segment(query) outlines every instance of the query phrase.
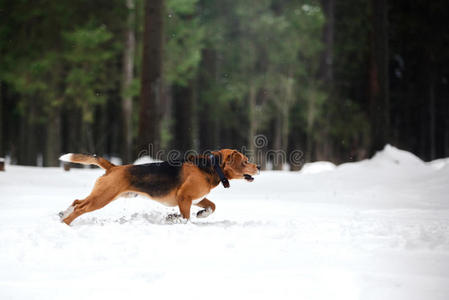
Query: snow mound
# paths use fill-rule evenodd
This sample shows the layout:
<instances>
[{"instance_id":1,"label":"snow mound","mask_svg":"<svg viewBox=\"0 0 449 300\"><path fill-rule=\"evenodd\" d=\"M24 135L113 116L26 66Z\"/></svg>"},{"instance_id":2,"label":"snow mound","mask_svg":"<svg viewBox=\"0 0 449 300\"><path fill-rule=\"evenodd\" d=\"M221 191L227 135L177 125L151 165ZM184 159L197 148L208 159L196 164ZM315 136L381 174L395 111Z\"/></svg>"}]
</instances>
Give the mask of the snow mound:
<instances>
[{"instance_id":1,"label":"snow mound","mask_svg":"<svg viewBox=\"0 0 449 300\"><path fill-rule=\"evenodd\" d=\"M326 161L317 161L319 162L306 163L302 168L300 172L300 173L305 174L315 174L334 170L336 167L336 165L330 162Z\"/></svg>"},{"instance_id":2,"label":"snow mound","mask_svg":"<svg viewBox=\"0 0 449 300\"><path fill-rule=\"evenodd\" d=\"M389 165L393 164L398 165L419 166L423 166L425 165L423 161L415 155L407 151L401 150L389 144L387 144L382 151L378 151L371 159L371 161L382 165Z\"/></svg>"},{"instance_id":3,"label":"snow mound","mask_svg":"<svg viewBox=\"0 0 449 300\"><path fill-rule=\"evenodd\" d=\"M116 165L122 165L123 162L121 158L119 157L113 156L109 158L110 162Z\"/></svg>"},{"instance_id":4,"label":"snow mound","mask_svg":"<svg viewBox=\"0 0 449 300\"><path fill-rule=\"evenodd\" d=\"M440 159L437 159L427 163L430 167L436 170L439 170L444 168L448 166L449 166L449 158L444 158Z\"/></svg>"},{"instance_id":5,"label":"snow mound","mask_svg":"<svg viewBox=\"0 0 449 300\"><path fill-rule=\"evenodd\" d=\"M157 160L152 158L153 157L147 156L141 156L143 157L139 157L135 162L134 160L134 165L137 165L150 163L161 162L161 160Z\"/></svg>"}]
</instances>

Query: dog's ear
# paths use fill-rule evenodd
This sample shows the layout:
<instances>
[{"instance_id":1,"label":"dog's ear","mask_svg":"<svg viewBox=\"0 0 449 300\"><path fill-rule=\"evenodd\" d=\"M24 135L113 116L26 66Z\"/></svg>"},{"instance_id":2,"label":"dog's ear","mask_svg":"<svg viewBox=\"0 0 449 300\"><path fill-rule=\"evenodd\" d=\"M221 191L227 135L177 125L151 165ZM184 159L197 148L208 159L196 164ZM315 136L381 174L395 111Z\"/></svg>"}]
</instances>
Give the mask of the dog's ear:
<instances>
[{"instance_id":1,"label":"dog's ear","mask_svg":"<svg viewBox=\"0 0 449 300\"><path fill-rule=\"evenodd\" d=\"M231 152L231 150L229 149L222 149L219 151L218 152L220 155L223 163L226 163L228 160L230 156Z\"/></svg>"},{"instance_id":2,"label":"dog's ear","mask_svg":"<svg viewBox=\"0 0 449 300\"><path fill-rule=\"evenodd\" d=\"M240 153L236 150L229 150L229 152L226 157L226 162L231 163L235 161L240 157Z\"/></svg>"}]
</instances>

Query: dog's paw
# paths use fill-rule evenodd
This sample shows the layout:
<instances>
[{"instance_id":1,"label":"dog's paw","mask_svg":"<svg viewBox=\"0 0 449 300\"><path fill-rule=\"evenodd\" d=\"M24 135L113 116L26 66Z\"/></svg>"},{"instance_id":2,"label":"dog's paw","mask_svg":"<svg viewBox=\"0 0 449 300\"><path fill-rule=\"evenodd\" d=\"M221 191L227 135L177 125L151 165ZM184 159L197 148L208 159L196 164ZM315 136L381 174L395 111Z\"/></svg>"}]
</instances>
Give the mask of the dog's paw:
<instances>
[{"instance_id":1,"label":"dog's paw","mask_svg":"<svg viewBox=\"0 0 449 300\"><path fill-rule=\"evenodd\" d=\"M188 220L182 217L182 215L178 214L169 214L166 218L166 223L169 224L186 224Z\"/></svg>"},{"instance_id":2,"label":"dog's paw","mask_svg":"<svg viewBox=\"0 0 449 300\"><path fill-rule=\"evenodd\" d=\"M58 215L60 218L61 223L65 218L66 218L74 211L74 207L73 206L69 206L65 211L62 211L58 213Z\"/></svg>"},{"instance_id":3,"label":"dog's paw","mask_svg":"<svg viewBox=\"0 0 449 300\"><path fill-rule=\"evenodd\" d=\"M202 210L197 213L197 218L205 218L212 214L213 213L212 208L208 207L207 208Z\"/></svg>"}]
</instances>

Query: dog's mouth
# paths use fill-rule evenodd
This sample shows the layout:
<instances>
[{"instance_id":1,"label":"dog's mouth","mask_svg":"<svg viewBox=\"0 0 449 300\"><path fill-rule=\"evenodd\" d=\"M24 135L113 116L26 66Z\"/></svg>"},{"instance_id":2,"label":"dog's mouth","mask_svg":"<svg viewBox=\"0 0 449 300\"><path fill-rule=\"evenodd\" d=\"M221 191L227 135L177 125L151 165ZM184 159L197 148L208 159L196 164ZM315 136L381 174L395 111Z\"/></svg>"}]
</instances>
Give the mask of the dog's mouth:
<instances>
[{"instance_id":1,"label":"dog's mouth","mask_svg":"<svg viewBox=\"0 0 449 300\"><path fill-rule=\"evenodd\" d=\"M254 179L251 175L247 174L242 175L245 177L243 178L249 182L252 182Z\"/></svg>"}]
</instances>

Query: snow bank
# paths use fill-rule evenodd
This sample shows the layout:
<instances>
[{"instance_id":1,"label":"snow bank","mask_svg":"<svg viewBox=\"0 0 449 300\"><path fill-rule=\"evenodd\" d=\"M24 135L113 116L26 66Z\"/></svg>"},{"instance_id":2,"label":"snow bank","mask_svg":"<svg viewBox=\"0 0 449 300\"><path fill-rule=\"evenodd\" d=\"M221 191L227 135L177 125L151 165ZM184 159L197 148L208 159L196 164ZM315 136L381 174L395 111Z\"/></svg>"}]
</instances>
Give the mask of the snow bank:
<instances>
[{"instance_id":1,"label":"snow bank","mask_svg":"<svg viewBox=\"0 0 449 300\"><path fill-rule=\"evenodd\" d=\"M134 163L135 165L151 163L158 162L162 162L159 160L153 159L152 157L148 156L141 156L143 157L139 157Z\"/></svg>"},{"instance_id":2,"label":"snow bank","mask_svg":"<svg viewBox=\"0 0 449 300\"><path fill-rule=\"evenodd\" d=\"M333 163L325 161L319 161L317 162L307 163L301 168L300 172L303 174L315 174L334 170L337 167Z\"/></svg>"},{"instance_id":3,"label":"snow bank","mask_svg":"<svg viewBox=\"0 0 449 300\"><path fill-rule=\"evenodd\" d=\"M75 199L81 199L89 193L97 177L104 173L99 169L76 169L66 172L59 168L42 168L7 166L6 172L0 172L0 299L139 299L143 298L222 299L376 299L409 300L418 299L447 300L449 293L449 169L447 160L425 164L409 153L388 146L369 160L332 167L325 163L311 164L309 172L263 172L251 183L244 181L231 181L231 189L216 187L208 197L217 204L217 212L205 219L193 218L187 225L166 225L165 215L176 211L142 197L119 199L100 210L81 216L70 227L59 222L57 214ZM193 207L192 216L199 209Z\"/></svg>"},{"instance_id":4,"label":"snow bank","mask_svg":"<svg viewBox=\"0 0 449 300\"><path fill-rule=\"evenodd\" d=\"M410 167L420 167L424 166L424 162L419 158L413 154L409 152L399 149L391 145L387 144L382 151L377 152L371 160L371 162L376 163L380 165L387 165L392 164Z\"/></svg>"},{"instance_id":5,"label":"snow bank","mask_svg":"<svg viewBox=\"0 0 449 300\"><path fill-rule=\"evenodd\" d=\"M449 167L449 158L442 158L444 159L439 159L432 161L428 163L429 166L436 170L439 170L447 167L448 165Z\"/></svg>"},{"instance_id":6,"label":"snow bank","mask_svg":"<svg viewBox=\"0 0 449 300\"><path fill-rule=\"evenodd\" d=\"M409 152L397 148L391 145L387 144L383 150L379 151L370 159L368 159L358 162L345 163L337 166L330 162L324 161L319 161L305 164L300 172L303 174L315 174L323 172L332 171L337 169L340 170L350 169L351 171L362 170L375 171L381 169L384 171L389 168L392 169L410 169L415 170L419 168L423 169L430 165L435 169L441 169L446 163L446 159L436 161L425 164L420 158Z\"/></svg>"},{"instance_id":7,"label":"snow bank","mask_svg":"<svg viewBox=\"0 0 449 300\"><path fill-rule=\"evenodd\" d=\"M435 170L412 153L398 149L390 145L386 145L383 150L378 152L370 159L366 159L358 162L341 164L335 169L345 176L352 178L358 176L363 176L371 180L366 183L373 184L380 183L387 179L399 184L403 181L419 181L422 176Z\"/></svg>"}]
</instances>

